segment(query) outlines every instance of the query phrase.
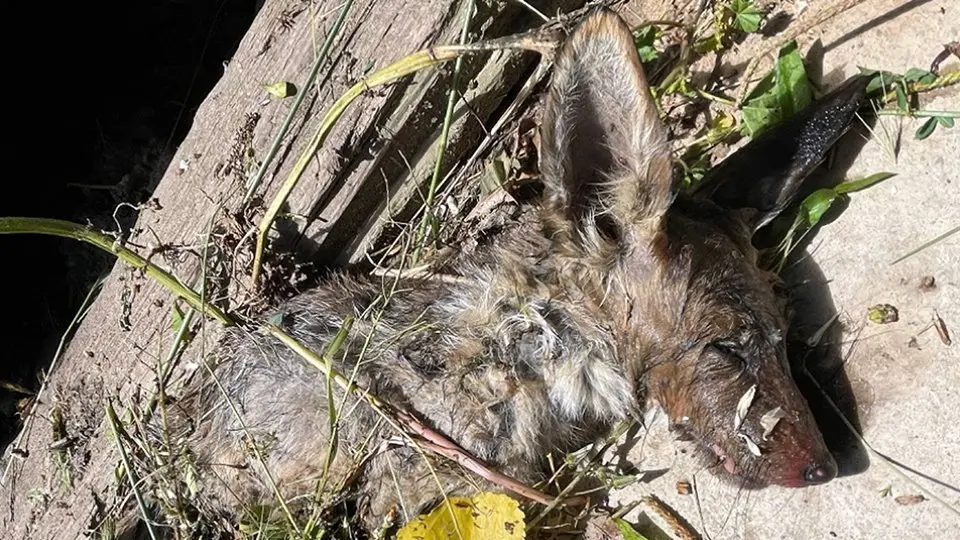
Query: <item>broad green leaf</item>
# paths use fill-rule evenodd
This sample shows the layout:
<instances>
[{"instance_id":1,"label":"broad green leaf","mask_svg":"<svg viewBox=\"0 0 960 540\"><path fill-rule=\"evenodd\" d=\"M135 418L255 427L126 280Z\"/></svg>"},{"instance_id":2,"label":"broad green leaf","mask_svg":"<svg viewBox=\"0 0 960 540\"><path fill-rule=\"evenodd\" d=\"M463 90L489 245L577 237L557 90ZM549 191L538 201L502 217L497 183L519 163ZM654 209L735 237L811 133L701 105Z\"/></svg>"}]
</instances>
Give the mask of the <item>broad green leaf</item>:
<instances>
[{"instance_id":1,"label":"broad green leaf","mask_svg":"<svg viewBox=\"0 0 960 540\"><path fill-rule=\"evenodd\" d=\"M741 116L743 129L749 136L755 136L764 129L779 121L779 112L776 108L777 104L774 87L775 83L774 73L772 72L759 81L742 107Z\"/></svg>"},{"instance_id":2,"label":"broad green leaf","mask_svg":"<svg viewBox=\"0 0 960 540\"><path fill-rule=\"evenodd\" d=\"M759 9L754 4L752 0L733 0L728 8L734 13L734 18L736 26L743 31L749 33L757 32L763 15L763 11Z\"/></svg>"},{"instance_id":3,"label":"broad green leaf","mask_svg":"<svg viewBox=\"0 0 960 540\"><path fill-rule=\"evenodd\" d=\"M879 172L860 179L852 180L844 182L835 187L834 190L839 194L846 194L862 190L882 181L896 176L896 173L884 172Z\"/></svg>"},{"instance_id":4,"label":"broad green leaf","mask_svg":"<svg viewBox=\"0 0 960 540\"><path fill-rule=\"evenodd\" d=\"M936 76L928 70L917 68L909 68L903 76L903 80L910 82L915 82L923 84L928 84L936 80Z\"/></svg>"},{"instance_id":5,"label":"broad green leaf","mask_svg":"<svg viewBox=\"0 0 960 540\"><path fill-rule=\"evenodd\" d=\"M614 519L615 522L621 533L623 540L647 540L647 538L636 531L629 523L622 519Z\"/></svg>"},{"instance_id":6,"label":"broad green leaf","mask_svg":"<svg viewBox=\"0 0 960 540\"><path fill-rule=\"evenodd\" d=\"M745 131L751 136L755 136L764 130L792 116L812 101L813 97L812 88L807 77L804 66L795 41L791 41L781 48L774 70L764 78L751 93L743 107L742 116Z\"/></svg>"},{"instance_id":7,"label":"broad green leaf","mask_svg":"<svg viewBox=\"0 0 960 540\"><path fill-rule=\"evenodd\" d=\"M925 139L931 135L934 131L938 123L936 118L931 117L926 120L917 131L915 134L915 138L919 140Z\"/></svg>"},{"instance_id":8,"label":"broad green leaf","mask_svg":"<svg viewBox=\"0 0 960 540\"><path fill-rule=\"evenodd\" d=\"M521 540L525 538L525 526L524 515L515 499L503 494L485 492L472 497L452 497L441 503L432 511L411 521L398 532L397 540L446 540L450 539L475 540Z\"/></svg>"},{"instance_id":9,"label":"broad green leaf","mask_svg":"<svg viewBox=\"0 0 960 540\"><path fill-rule=\"evenodd\" d=\"M796 42L791 42L782 48L775 68L777 83L777 94L781 107L781 120L791 117L813 101L813 92L803 64L803 60L798 50Z\"/></svg>"},{"instance_id":10,"label":"broad green leaf","mask_svg":"<svg viewBox=\"0 0 960 540\"><path fill-rule=\"evenodd\" d=\"M937 116L937 121L942 125L947 128L953 128L955 121L953 117L943 116Z\"/></svg>"}]
</instances>

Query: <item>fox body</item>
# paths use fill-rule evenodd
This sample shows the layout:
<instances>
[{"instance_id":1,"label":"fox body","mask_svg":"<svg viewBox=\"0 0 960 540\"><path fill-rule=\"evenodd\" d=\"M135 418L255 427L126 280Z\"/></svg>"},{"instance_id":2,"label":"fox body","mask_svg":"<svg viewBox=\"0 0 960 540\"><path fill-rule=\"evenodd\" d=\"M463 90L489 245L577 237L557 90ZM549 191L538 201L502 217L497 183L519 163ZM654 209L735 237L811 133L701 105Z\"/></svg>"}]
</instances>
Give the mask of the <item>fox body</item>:
<instances>
[{"instance_id":1,"label":"fox body","mask_svg":"<svg viewBox=\"0 0 960 540\"><path fill-rule=\"evenodd\" d=\"M559 54L541 125L541 167L544 195L536 217L453 266L457 279L388 279L340 273L280 306L281 327L313 351L323 352L350 317L356 320L347 339L334 356L334 367L380 398L408 412L495 469L526 483L542 479L547 454L561 455L605 435L616 422L655 403L664 408L674 429L699 441L718 472L748 486L808 486L832 480L838 469L790 373L784 345L787 325L775 275L759 268L751 236L789 202L798 186L847 127L863 96L863 83L851 82L725 161L692 195L675 190L667 134L652 100L629 30L615 14L598 10L573 30ZM203 472L205 494L226 508L314 494L322 478L325 486L353 485L365 523L372 530L397 509L410 518L446 496L492 487L442 460L428 458L403 442L381 416L358 397L332 390L338 413L337 444L331 445L327 377L274 338L228 328L213 368L220 390L204 375L190 387L175 409L194 427L188 442ZM746 393L752 393L745 415L735 422L736 412ZM761 417L775 411L775 427L761 426ZM763 163L750 162L748 152L763 152ZM257 444L262 459L253 458L250 447Z\"/></svg>"}]
</instances>

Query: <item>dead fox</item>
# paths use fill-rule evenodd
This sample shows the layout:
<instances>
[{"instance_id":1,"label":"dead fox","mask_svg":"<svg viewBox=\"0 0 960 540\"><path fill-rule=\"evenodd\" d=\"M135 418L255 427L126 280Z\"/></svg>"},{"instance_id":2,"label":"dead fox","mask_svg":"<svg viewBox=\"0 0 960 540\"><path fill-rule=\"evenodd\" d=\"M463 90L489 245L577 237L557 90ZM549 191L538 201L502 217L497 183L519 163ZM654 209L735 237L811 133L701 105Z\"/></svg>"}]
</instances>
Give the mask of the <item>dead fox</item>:
<instances>
[{"instance_id":1,"label":"dead fox","mask_svg":"<svg viewBox=\"0 0 960 540\"><path fill-rule=\"evenodd\" d=\"M676 190L666 131L653 101L629 30L617 15L601 9L575 28L560 51L542 118L540 163L544 193L537 218L454 265L458 279L383 279L342 272L279 307L282 328L314 351L323 352L348 318L357 319L333 366L378 397L408 412L495 469L529 484L543 479L547 454L562 455L604 436L614 424L656 403L666 411L674 430L698 441L718 472L746 486L811 486L833 480L838 469L791 375L784 344L787 324L775 274L759 269L753 233L779 213L852 120L864 97L864 80L854 80L758 138L715 169L694 193ZM313 499L318 486L352 486L365 527L373 529L398 510L402 522L433 506L444 496L495 488L440 459L426 459L363 401L334 389L338 420L336 444L331 444L326 376L273 338L231 328L222 340L213 374L196 380L173 409L194 427L188 443L202 472L204 493L230 512L256 504ZM742 418L734 419L747 392L755 392Z\"/></svg>"}]
</instances>

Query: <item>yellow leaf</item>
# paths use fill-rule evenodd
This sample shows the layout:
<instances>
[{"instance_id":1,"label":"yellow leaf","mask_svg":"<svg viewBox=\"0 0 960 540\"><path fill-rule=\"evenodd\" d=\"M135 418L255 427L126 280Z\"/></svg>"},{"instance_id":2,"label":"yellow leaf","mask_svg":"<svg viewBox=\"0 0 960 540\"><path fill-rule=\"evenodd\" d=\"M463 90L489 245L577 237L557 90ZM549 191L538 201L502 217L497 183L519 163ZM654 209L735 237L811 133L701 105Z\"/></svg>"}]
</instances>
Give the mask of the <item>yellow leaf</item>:
<instances>
[{"instance_id":1,"label":"yellow leaf","mask_svg":"<svg viewBox=\"0 0 960 540\"><path fill-rule=\"evenodd\" d=\"M296 93L296 89L294 85L286 81L282 81L271 84L263 85L265 90L274 97L282 99L293 95Z\"/></svg>"},{"instance_id":2,"label":"yellow leaf","mask_svg":"<svg viewBox=\"0 0 960 540\"><path fill-rule=\"evenodd\" d=\"M398 532L397 540L521 540L525 538L525 527L524 514L519 508L517 501L504 494L484 492L472 497L450 497L427 515L423 515L411 521Z\"/></svg>"}]
</instances>

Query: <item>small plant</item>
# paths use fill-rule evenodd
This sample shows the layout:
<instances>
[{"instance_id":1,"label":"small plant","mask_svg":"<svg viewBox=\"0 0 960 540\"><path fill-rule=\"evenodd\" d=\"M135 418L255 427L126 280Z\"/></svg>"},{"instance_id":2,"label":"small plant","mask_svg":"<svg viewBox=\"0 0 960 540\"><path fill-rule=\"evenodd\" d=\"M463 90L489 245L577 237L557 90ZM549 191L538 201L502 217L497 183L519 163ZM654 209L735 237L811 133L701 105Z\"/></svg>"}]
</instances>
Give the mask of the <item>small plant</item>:
<instances>
[{"instance_id":1,"label":"small plant","mask_svg":"<svg viewBox=\"0 0 960 540\"><path fill-rule=\"evenodd\" d=\"M914 107L914 100L913 96L918 90L936 87L940 78L933 72L919 68L911 68L901 75L887 71L867 69L860 67L861 74L873 77L867 88L867 92L883 92L882 102L896 102L896 109L885 109L879 112L916 118L926 118L923 124L916 130L914 137L919 140L927 139L940 125L945 129L954 127L956 118L960 115L960 111L935 111L925 110Z\"/></svg>"},{"instance_id":2,"label":"small plant","mask_svg":"<svg viewBox=\"0 0 960 540\"><path fill-rule=\"evenodd\" d=\"M635 45L639 54L641 62L646 63L650 62L656 59L660 56L660 52L655 46L656 41L661 35L660 29L655 25L647 25L640 27L633 32Z\"/></svg>"},{"instance_id":3,"label":"small plant","mask_svg":"<svg viewBox=\"0 0 960 540\"><path fill-rule=\"evenodd\" d=\"M895 173L881 172L860 179L844 182L833 188L823 188L815 191L806 197L801 203L797 214L777 248L777 256L778 260L775 267L778 272L782 269L790 253L815 226L819 223L830 208L839 200L845 199L851 193L860 191L882 181L894 177Z\"/></svg>"},{"instance_id":4,"label":"small plant","mask_svg":"<svg viewBox=\"0 0 960 540\"><path fill-rule=\"evenodd\" d=\"M764 12L757 7L752 0L732 0L727 8L733 15L734 26L740 30L747 33L753 33L758 32Z\"/></svg>"}]
</instances>

